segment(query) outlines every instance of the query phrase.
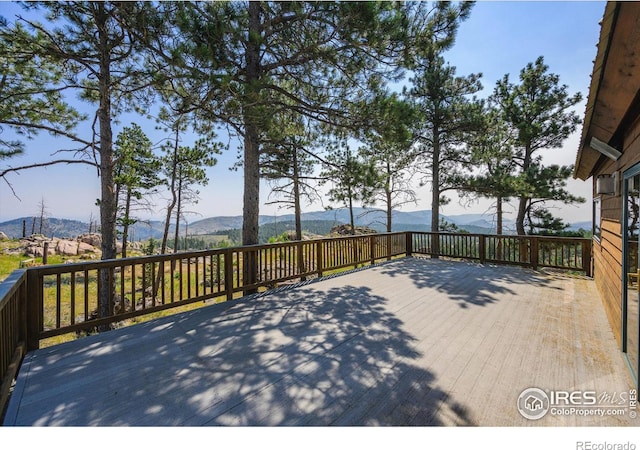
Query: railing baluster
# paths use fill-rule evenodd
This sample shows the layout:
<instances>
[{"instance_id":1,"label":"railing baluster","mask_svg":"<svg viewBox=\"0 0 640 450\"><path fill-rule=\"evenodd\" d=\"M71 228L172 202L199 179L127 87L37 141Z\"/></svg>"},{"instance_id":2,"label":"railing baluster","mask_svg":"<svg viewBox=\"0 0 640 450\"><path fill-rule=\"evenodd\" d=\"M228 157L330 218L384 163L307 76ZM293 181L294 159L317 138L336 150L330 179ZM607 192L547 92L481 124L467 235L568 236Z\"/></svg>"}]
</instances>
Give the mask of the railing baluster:
<instances>
[{"instance_id":1,"label":"railing baluster","mask_svg":"<svg viewBox=\"0 0 640 450\"><path fill-rule=\"evenodd\" d=\"M71 325L75 324L75 313L76 291L75 293L76 287L76 271L72 272L71 271L70 290L70 321Z\"/></svg>"}]
</instances>

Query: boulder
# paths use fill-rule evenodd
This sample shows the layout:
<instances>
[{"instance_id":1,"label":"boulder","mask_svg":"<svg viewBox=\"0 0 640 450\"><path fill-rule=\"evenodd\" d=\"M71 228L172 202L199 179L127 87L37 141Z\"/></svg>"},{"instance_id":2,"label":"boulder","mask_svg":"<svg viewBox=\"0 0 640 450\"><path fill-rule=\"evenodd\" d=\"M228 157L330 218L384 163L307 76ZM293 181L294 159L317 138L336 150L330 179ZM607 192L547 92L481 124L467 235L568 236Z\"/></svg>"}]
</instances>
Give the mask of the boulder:
<instances>
[{"instance_id":1,"label":"boulder","mask_svg":"<svg viewBox=\"0 0 640 450\"><path fill-rule=\"evenodd\" d=\"M79 254L95 253L96 249L95 247L89 244L82 242L76 242L77 248L78 255Z\"/></svg>"},{"instance_id":2,"label":"boulder","mask_svg":"<svg viewBox=\"0 0 640 450\"><path fill-rule=\"evenodd\" d=\"M65 256L78 256L78 242L67 240L59 240L55 248L57 254Z\"/></svg>"},{"instance_id":3,"label":"boulder","mask_svg":"<svg viewBox=\"0 0 640 450\"><path fill-rule=\"evenodd\" d=\"M0 231L0 241L9 240L9 238L4 232Z\"/></svg>"},{"instance_id":4,"label":"boulder","mask_svg":"<svg viewBox=\"0 0 640 450\"><path fill-rule=\"evenodd\" d=\"M331 229L330 234L336 236L348 236L353 234L357 235L370 234L374 234L378 233L375 230L368 227L360 226L355 227L354 233L351 232L351 226L347 224L339 225L335 226Z\"/></svg>"},{"instance_id":5,"label":"boulder","mask_svg":"<svg viewBox=\"0 0 640 450\"><path fill-rule=\"evenodd\" d=\"M24 254L28 256L35 257L43 257L44 253L44 246L39 244L32 244L24 247ZM48 251L48 255L55 255L55 247L49 245Z\"/></svg>"},{"instance_id":6,"label":"boulder","mask_svg":"<svg viewBox=\"0 0 640 450\"><path fill-rule=\"evenodd\" d=\"M94 247L100 248L101 247L102 239L101 235L97 233L88 233L78 236L77 240L80 242L88 244L93 246Z\"/></svg>"}]
</instances>

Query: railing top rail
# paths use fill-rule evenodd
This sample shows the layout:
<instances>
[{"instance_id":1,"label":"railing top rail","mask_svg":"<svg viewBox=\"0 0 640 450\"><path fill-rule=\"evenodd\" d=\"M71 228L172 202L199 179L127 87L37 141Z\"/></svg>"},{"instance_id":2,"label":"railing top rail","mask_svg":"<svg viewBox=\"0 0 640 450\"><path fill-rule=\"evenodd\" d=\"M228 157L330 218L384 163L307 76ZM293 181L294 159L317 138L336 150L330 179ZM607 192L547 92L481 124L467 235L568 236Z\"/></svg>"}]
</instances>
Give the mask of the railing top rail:
<instances>
[{"instance_id":1,"label":"railing top rail","mask_svg":"<svg viewBox=\"0 0 640 450\"><path fill-rule=\"evenodd\" d=\"M578 242L592 241L592 238L580 237L551 236L543 235L521 235L503 234L499 235L495 234L475 233L442 232L442 231L437 232L427 231L408 231L415 234L439 235L444 236L458 236L481 237L485 237L511 239L529 239L548 240Z\"/></svg>"},{"instance_id":2,"label":"railing top rail","mask_svg":"<svg viewBox=\"0 0 640 450\"><path fill-rule=\"evenodd\" d=\"M154 255L149 255L103 260L82 261L78 262L57 264L52 264L45 266L38 266L25 269L29 271L36 271L43 275L50 275L62 272L90 270L120 267L129 265L188 259L220 254L221 255L236 252L256 251L273 248L282 248L300 244L311 244L319 242L323 242L347 240L355 238L366 238L370 235L351 235L349 236L323 237L324 238L296 241L291 241L219 248ZM407 232L398 232L386 233L374 233L372 236L384 236L403 235Z\"/></svg>"},{"instance_id":3,"label":"railing top rail","mask_svg":"<svg viewBox=\"0 0 640 450\"><path fill-rule=\"evenodd\" d=\"M2 309L4 305L8 300L21 286L22 281L26 276L26 269L16 269L4 280L0 284L0 309Z\"/></svg>"},{"instance_id":4,"label":"railing top rail","mask_svg":"<svg viewBox=\"0 0 640 450\"><path fill-rule=\"evenodd\" d=\"M412 231L405 232L377 233L369 235L353 235L330 237L298 241L291 241L219 248L157 255L151 255L123 258L104 260L85 261L52 265L31 267L26 271L36 271L42 275L50 275L65 272L77 272L85 270L90 270L120 267L130 265L168 261L181 260L206 256L227 254L237 252L257 251L274 248L283 248L301 244L314 244L320 242L330 242L345 241L353 239L365 239L371 236L381 237L390 236L400 236L409 233L421 235L457 236L502 238L507 239L537 239L543 241L566 242L591 242L590 238L531 235L498 235L473 233L436 232L422 231L418 232Z\"/></svg>"},{"instance_id":5,"label":"railing top rail","mask_svg":"<svg viewBox=\"0 0 640 450\"><path fill-rule=\"evenodd\" d=\"M536 237L538 240L553 241L578 242L591 242L593 238L579 237L569 237L557 236L535 235L531 235L528 237Z\"/></svg>"}]
</instances>

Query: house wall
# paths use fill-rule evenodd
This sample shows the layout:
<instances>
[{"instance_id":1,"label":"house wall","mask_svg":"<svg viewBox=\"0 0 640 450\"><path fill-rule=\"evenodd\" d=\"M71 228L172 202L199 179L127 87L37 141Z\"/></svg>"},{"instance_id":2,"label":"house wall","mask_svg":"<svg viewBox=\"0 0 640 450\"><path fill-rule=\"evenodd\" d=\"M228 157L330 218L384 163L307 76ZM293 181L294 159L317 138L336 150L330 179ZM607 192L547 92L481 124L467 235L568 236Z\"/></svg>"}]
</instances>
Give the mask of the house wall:
<instances>
[{"instance_id":1,"label":"house wall","mask_svg":"<svg viewBox=\"0 0 640 450\"><path fill-rule=\"evenodd\" d=\"M597 175L602 174L612 174L616 171L620 171L620 195L601 195L601 234L600 239L594 238L593 252L594 270L594 278L609 321L618 343L622 345L622 271L622 249L623 245L622 232L622 217L623 213L622 204L622 173L640 162L640 115L632 124L624 135L623 154L616 162L608 159L595 171L593 179L593 192L594 198L598 195L595 190Z\"/></svg>"},{"instance_id":2,"label":"house wall","mask_svg":"<svg viewBox=\"0 0 640 450\"><path fill-rule=\"evenodd\" d=\"M615 221L603 219L601 223L601 240L594 239L593 246L594 279L610 324L616 339L621 346L622 343L621 330L621 311L622 295L621 291L622 267L622 249L621 226L620 221Z\"/></svg>"}]
</instances>

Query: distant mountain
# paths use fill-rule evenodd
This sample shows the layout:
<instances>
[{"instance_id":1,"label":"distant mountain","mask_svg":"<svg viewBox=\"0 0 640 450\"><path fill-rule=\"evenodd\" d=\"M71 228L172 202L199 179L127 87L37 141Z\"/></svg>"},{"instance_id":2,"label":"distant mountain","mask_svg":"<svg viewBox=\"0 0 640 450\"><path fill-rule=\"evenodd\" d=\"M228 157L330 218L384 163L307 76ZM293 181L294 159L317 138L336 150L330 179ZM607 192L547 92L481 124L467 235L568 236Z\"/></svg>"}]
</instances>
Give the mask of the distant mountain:
<instances>
[{"instance_id":1,"label":"distant mountain","mask_svg":"<svg viewBox=\"0 0 640 450\"><path fill-rule=\"evenodd\" d=\"M569 227L568 226L568 230L572 231L576 231L580 229L587 230L591 230L593 225L591 221L581 221L583 222L579 222L571 223Z\"/></svg>"},{"instance_id":2,"label":"distant mountain","mask_svg":"<svg viewBox=\"0 0 640 450\"><path fill-rule=\"evenodd\" d=\"M181 234L198 235L218 233L227 230L240 230L242 226L242 216L216 216L195 221L188 224L181 224ZM491 234L496 232L495 219L491 214L462 214L460 215L441 215L442 219L468 232ZM345 208L307 212L302 214L303 228L305 223L317 230L329 228L336 225L349 223L349 211ZM431 211L427 210L410 212L395 211L393 215L393 231L430 231ZM43 227L43 233L51 237L73 237L89 231L89 224L80 221L54 218L46 218ZM354 208L355 222L357 226L367 226L378 231L386 231L386 214L384 210L365 208ZM130 227L130 236L132 240L160 239L164 230L163 221L141 221ZM13 238L21 238L24 220L27 235L32 234L32 230L39 233L39 219L34 223L34 217L26 217L0 223L0 230ZM265 228L281 230L285 227L292 228L294 214L260 215L259 224ZM515 233L514 220L505 217L503 227L506 234ZM591 222L575 222L568 230L591 229ZM170 233L173 233L174 227L170 226Z\"/></svg>"},{"instance_id":3,"label":"distant mountain","mask_svg":"<svg viewBox=\"0 0 640 450\"><path fill-rule=\"evenodd\" d=\"M26 236L34 234L43 234L50 237L66 238L75 237L81 234L89 232L89 224L75 220L55 218L45 218L42 222L42 227L40 223L40 218L30 217L23 217L6 222L0 223L0 231L4 232L9 238L19 238L23 236L23 229Z\"/></svg>"},{"instance_id":4,"label":"distant mountain","mask_svg":"<svg viewBox=\"0 0 640 450\"><path fill-rule=\"evenodd\" d=\"M430 209L410 212L400 211L394 211L392 221L394 231L430 231L431 215ZM489 234L495 232L495 224L492 216L484 214L466 214L446 216L441 215L442 219L454 224L467 231L474 233L485 233ZM233 229L242 229L242 216L233 216L231 217L213 217L197 221L189 224L190 233L197 234L204 234ZM354 211L354 221L356 226L366 226L379 231L386 231L386 212L379 209L356 207ZM316 222L320 221L326 224L332 223L336 225L350 223L349 211L347 208L333 209L301 213L302 222ZM294 222L294 214L285 214L276 216L262 215L259 219L259 225ZM512 220L505 220L504 228L508 231L514 228Z\"/></svg>"}]
</instances>

